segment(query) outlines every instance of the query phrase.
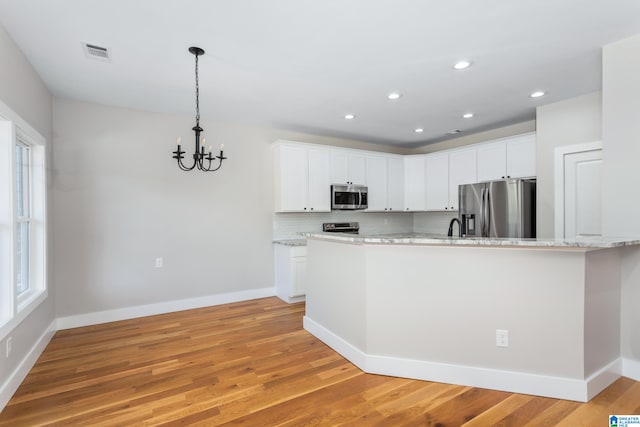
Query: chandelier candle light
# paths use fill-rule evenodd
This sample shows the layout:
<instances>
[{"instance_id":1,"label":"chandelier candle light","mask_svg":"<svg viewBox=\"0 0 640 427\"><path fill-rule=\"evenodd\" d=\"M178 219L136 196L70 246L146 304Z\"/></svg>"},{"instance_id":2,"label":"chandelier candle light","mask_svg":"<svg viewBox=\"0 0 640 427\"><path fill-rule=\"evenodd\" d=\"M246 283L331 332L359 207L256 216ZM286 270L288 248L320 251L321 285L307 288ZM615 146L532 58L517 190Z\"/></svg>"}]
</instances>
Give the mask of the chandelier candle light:
<instances>
[{"instance_id":1,"label":"chandelier candle light","mask_svg":"<svg viewBox=\"0 0 640 427\"><path fill-rule=\"evenodd\" d=\"M212 156L212 146L208 146L208 154L205 149L206 145L205 138L200 139L200 135L203 131L199 124L200 117L199 106L199 87L198 64L198 57L204 55L205 51L198 47L191 47L187 50L195 56L196 105L196 124L192 129L195 133L195 151L193 155L193 164L189 167L185 166L182 161L186 152L181 150L181 136L177 140L177 150L173 152L173 158L177 160L179 168L184 171L189 171L195 168L202 171L215 171L220 169L223 160L227 158L223 156L224 143L220 147L220 152L218 156ZM220 160L216 168L213 162L216 159ZM205 160L209 162L205 167Z\"/></svg>"}]
</instances>

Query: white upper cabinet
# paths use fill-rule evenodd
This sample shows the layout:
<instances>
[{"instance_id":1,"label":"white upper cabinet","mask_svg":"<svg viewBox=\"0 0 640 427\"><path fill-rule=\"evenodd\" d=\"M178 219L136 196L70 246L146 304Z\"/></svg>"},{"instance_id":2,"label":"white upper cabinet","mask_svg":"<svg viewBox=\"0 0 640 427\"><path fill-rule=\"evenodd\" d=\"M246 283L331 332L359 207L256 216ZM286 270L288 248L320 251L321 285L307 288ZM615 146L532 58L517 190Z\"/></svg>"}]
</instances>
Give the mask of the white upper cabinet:
<instances>
[{"instance_id":1,"label":"white upper cabinet","mask_svg":"<svg viewBox=\"0 0 640 427\"><path fill-rule=\"evenodd\" d=\"M331 210L330 176L329 177L330 163L330 154L327 150L313 149L308 150L308 205L312 211L320 211L327 212Z\"/></svg>"},{"instance_id":2,"label":"white upper cabinet","mask_svg":"<svg viewBox=\"0 0 640 427\"><path fill-rule=\"evenodd\" d=\"M477 165L476 154L476 148L470 149L457 150L450 152L449 157L449 210L458 210L458 189L459 185L468 184L477 182L476 163Z\"/></svg>"},{"instance_id":3,"label":"white upper cabinet","mask_svg":"<svg viewBox=\"0 0 640 427\"><path fill-rule=\"evenodd\" d=\"M275 190L279 196L276 202L278 211L294 211L305 210L307 205L308 187L308 177L307 150L299 147L285 146L280 146L276 148L279 155L279 165L275 168L281 172L280 187Z\"/></svg>"},{"instance_id":4,"label":"white upper cabinet","mask_svg":"<svg viewBox=\"0 0 640 427\"><path fill-rule=\"evenodd\" d=\"M401 211L403 207L403 159L398 157L378 156L367 156L366 163L368 194L368 211Z\"/></svg>"},{"instance_id":5,"label":"white upper cabinet","mask_svg":"<svg viewBox=\"0 0 640 427\"><path fill-rule=\"evenodd\" d=\"M476 182L477 177L476 172L476 148L471 149L453 150L443 153L434 154L426 156L426 161L425 165L426 171L426 210L439 210L450 211L458 209L458 185Z\"/></svg>"},{"instance_id":6,"label":"white upper cabinet","mask_svg":"<svg viewBox=\"0 0 640 427\"><path fill-rule=\"evenodd\" d=\"M332 149L331 152L330 166L331 170L331 184L351 184L366 185L366 158L364 155L351 152L346 150Z\"/></svg>"},{"instance_id":7,"label":"white upper cabinet","mask_svg":"<svg viewBox=\"0 0 640 427\"><path fill-rule=\"evenodd\" d=\"M401 157L387 158L387 203L389 210L396 211L402 211L404 204L404 163Z\"/></svg>"},{"instance_id":8,"label":"white upper cabinet","mask_svg":"<svg viewBox=\"0 0 640 427\"><path fill-rule=\"evenodd\" d=\"M482 182L502 179L506 178L506 144L503 142L498 142L496 143L489 143L478 146L477 151L477 167L478 181Z\"/></svg>"},{"instance_id":9,"label":"white upper cabinet","mask_svg":"<svg viewBox=\"0 0 640 427\"><path fill-rule=\"evenodd\" d=\"M458 186L464 184L511 178L536 177L536 137L534 132L425 155L405 156L285 141L279 141L275 146L276 210L280 212L327 212L331 210L330 184L351 184L368 186L368 211L456 211L458 207Z\"/></svg>"},{"instance_id":10,"label":"white upper cabinet","mask_svg":"<svg viewBox=\"0 0 640 427\"><path fill-rule=\"evenodd\" d=\"M422 211L426 209L425 176L425 164L426 160L424 155L417 155L413 156L404 156L404 211Z\"/></svg>"},{"instance_id":11,"label":"white upper cabinet","mask_svg":"<svg viewBox=\"0 0 640 427\"><path fill-rule=\"evenodd\" d=\"M278 144L274 149L276 180L276 210L282 212L326 212L330 211L329 151L312 148L307 148L302 145L284 144Z\"/></svg>"},{"instance_id":12,"label":"white upper cabinet","mask_svg":"<svg viewBox=\"0 0 640 427\"><path fill-rule=\"evenodd\" d=\"M387 209L387 159L383 157L372 156L368 156L366 160L368 196L368 211L383 211Z\"/></svg>"},{"instance_id":13,"label":"white upper cabinet","mask_svg":"<svg viewBox=\"0 0 640 427\"><path fill-rule=\"evenodd\" d=\"M530 133L507 138L494 142L482 144L478 144L477 148L478 154L478 181L480 182L510 178L532 177L536 176L536 152L535 133Z\"/></svg>"},{"instance_id":14,"label":"white upper cabinet","mask_svg":"<svg viewBox=\"0 0 640 427\"><path fill-rule=\"evenodd\" d=\"M537 175L536 166L536 140L535 133L532 133L512 138L507 142L507 177L513 178L518 177L522 178L527 177L534 177Z\"/></svg>"},{"instance_id":15,"label":"white upper cabinet","mask_svg":"<svg viewBox=\"0 0 640 427\"><path fill-rule=\"evenodd\" d=\"M435 154L426 156L425 163L425 191L426 197L425 210L449 210L449 154Z\"/></svg>"}]
</instances>

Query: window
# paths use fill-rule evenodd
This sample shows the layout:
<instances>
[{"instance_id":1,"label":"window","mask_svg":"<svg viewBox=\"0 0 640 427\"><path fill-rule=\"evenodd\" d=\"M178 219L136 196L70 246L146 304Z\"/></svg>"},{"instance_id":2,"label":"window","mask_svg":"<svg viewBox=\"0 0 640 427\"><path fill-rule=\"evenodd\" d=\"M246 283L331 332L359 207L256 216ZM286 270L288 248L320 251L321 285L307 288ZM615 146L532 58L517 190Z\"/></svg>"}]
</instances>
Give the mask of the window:
<instances>
[{"instance_id":1,"label":"window","mask_svg":"<svg viewBox=\"0 0 640 427\"><path fill-rule=\"evenodd\" d=\"M31 195L30 189L31 157L29 146L18 140L15 147L15 174L14 179L16 190L16 210L15 251L14 259L15 263L16 293L19 299L23 295L29 290L29 263L30 257L29 246L29 230Z\"/></svg>"},{"instance_id":2,"label":"window","mask_svg":"<svg viewBox=\"0 0 640 427\"><path fill-rule=\"evenodd\" d=\"M0 339L2 339L36 307L47 298L46 271L46 184L45 139L0 101Z\"/></svg>"}]
</instances>

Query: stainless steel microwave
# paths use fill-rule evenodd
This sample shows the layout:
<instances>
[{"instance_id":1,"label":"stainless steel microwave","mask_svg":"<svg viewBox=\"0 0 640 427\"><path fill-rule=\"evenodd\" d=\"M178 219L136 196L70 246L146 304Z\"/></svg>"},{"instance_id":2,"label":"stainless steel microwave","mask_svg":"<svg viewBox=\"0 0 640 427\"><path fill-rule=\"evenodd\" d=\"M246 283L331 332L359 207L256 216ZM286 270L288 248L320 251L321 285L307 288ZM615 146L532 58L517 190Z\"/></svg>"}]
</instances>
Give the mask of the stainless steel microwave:
<instances>
[{"instance_id":1,"label":"stainless steel microwave","mask_svg":"<svg viewBox=\"0 0 640 427\"><path fill-rule=\"evenodd\" d=\"M333 184L331 187L331 210L362 210L368 208L368 190L367 186L350 184Z\"/></svg>"}]
</instances>

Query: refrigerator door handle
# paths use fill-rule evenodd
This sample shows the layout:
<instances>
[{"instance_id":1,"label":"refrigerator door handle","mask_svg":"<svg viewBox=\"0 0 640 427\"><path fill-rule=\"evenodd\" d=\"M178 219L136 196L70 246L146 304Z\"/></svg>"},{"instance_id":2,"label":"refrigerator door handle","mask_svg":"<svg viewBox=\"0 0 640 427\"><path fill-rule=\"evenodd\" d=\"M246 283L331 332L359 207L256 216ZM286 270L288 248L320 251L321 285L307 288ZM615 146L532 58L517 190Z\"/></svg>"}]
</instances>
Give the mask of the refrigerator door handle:
<instances>
[{"instance_id":1,"label":"refrigerator door handle","mask_svg":"<svg viewBox=\"0 0 640 427\"><path fill-rule=\"evenodd\" d=\"M490 218L489 216L490 190L486 187L482 189L481 197L482 199L481 212L482 212L481 235L483 237L489 237L490 227Z\"/></svg>"},{"instance_id":2,"label":"refrigerator door handle","mask_svg":"<svg viewBox=\"0 0 640 427\"><path fill-rule=\"evenodd\" d=\"M490 190L488 187L486 190L484 204L484 211L483 213L485 221L486 226L486 230L484 232L484 237L490 237L491 225L490 214L491 216L490 205L491 201Z\"/></svg>"},{"instance_id":3,"label":"refrigerator door handle","mask_svg":"<svg viewBox=\"0 0 640 427\"><path fill-rule=\"evenodd\" d=\"M486 237L485 234L485 223L486 219L485 212L485 194L486 188L483 187L481 191L481 211L480 236L482 237Z\"/></svg>"}]
</instances>

